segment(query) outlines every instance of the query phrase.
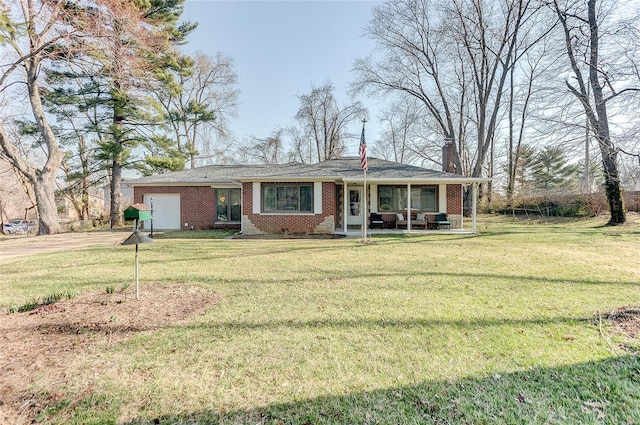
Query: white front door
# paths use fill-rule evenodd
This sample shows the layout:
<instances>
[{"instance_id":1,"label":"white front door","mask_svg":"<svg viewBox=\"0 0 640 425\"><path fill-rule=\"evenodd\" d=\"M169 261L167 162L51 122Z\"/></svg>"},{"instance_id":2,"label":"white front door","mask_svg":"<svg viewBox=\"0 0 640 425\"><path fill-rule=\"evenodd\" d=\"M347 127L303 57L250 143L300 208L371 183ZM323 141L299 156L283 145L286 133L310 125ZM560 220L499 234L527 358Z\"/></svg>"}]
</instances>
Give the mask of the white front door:
<instances>
[{"instance_id":1,"label":"white front door","mask_svg":"<svg viewBox=\"0 0 640 425\"><path fill-rule=\"evenodd\" d=\"M365 206L363 196L363 186L348 186L348 192L349 206L347 212L347 225L352 226L360 226L363 224L364 210Z\"/></svg>"}]
</instances>

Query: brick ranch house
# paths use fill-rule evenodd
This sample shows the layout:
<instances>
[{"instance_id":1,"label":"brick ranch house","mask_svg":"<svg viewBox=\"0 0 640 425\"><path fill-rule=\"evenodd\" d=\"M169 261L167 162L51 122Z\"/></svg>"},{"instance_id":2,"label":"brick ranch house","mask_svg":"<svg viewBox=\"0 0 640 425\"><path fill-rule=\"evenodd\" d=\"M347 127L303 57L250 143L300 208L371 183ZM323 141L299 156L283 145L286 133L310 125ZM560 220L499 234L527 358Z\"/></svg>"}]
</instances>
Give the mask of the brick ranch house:
<instances>
[{"instance_id":1,"label":"brick ranch house","mask_svg":"<svg viewBox=\"0 0 640 425\"><path fill-rule=\"evenodd\" d=\"M417 213L424 220L433 222L437 213L446 213L452 230L463 229L463 188L470 185L473 194L472 233L476 232L475 218L477 185L490 179L474 178L369 157L365 193L364 176L359 157L344 157L315 164L253 165L210 165L187 170L165 173L126 182L134 189L134 203L142 203L153 208L153 229L161 230L237 229L246 235L287 233L294 234L343 234L360 229L372 213L382 221L381 227L395 229L399 213L407 220L403 230L412 231L412 222L417 229ZM362 201L367 193L367 213ZM144 222L144 227L149 230L151 223Z\"/></svg>"}]
</instances>

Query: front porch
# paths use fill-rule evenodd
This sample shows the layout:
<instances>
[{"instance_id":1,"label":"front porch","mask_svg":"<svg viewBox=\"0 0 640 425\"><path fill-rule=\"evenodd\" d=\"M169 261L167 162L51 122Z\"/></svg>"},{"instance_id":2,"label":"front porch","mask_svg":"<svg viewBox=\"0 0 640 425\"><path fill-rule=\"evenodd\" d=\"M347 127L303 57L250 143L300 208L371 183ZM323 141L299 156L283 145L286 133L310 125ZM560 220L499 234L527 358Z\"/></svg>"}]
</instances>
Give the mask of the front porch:
<instances>
[{"instance_id":1,"label":"front porch","mask_svg":"<svg viewBox=\"0 0 640 425\"><path fill-rule=\"evenodd\" d=\"M447 180L427 179L421 180L417 178L408 182L402 182L387 180L372 180L345 179L336 186L336 224L334 234L348 236L362 234L363 223L370 225L367 234L477 234L477 200L478 182L471 179L462 179L453 181ZM471 192L471 216L468 222L463 215L463 189L466 185ZM447 227L443 229L442 219L438 217L443 215ZM470 225L469 230L464 228ZM375 228L370 227L375 223Z\"/></svg>"},{"instance_id":2,"label":"front porch","mask_svg":"<svg viewBox=\"0 0 640 425\"><path fill-rule=\"evenodd\" d=\"M422 229L410 229L412 230L389 228L382 229L377 228L373 229L367 229L367 236L384 235L411 235L415 236L420 235L471 235L475 234L473 230L461 228L432 230ZM361 228L353 228L349 227L346 231L342 229L337 229L334 233L335 235L339 235L347 237L360 238L363 236L363 232Z\"/></svg>"}]
</instances>

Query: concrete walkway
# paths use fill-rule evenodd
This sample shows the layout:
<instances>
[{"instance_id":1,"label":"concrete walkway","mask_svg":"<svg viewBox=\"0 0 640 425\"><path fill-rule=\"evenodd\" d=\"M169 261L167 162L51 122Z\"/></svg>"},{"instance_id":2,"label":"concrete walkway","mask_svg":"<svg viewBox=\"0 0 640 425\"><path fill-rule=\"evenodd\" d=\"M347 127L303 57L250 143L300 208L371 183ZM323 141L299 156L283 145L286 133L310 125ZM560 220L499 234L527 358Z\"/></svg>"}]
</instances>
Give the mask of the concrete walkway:
<instances>
[{"instance_id":1,"label":"concrete walkway","mask_svg":"<svg viewBox=\"0 0 640 425\"><path fill-rule=\"evenodd\" d=\"M4 238L0 239L0 265L4 261L9 259L42 253L69 250L73 249L99 245L111 245L116 246L130 235L131 230L117 230L113 231L101 231L81 232L63 233L55 235L29 236L22 235Z\"/></svg>"}]
</instances>

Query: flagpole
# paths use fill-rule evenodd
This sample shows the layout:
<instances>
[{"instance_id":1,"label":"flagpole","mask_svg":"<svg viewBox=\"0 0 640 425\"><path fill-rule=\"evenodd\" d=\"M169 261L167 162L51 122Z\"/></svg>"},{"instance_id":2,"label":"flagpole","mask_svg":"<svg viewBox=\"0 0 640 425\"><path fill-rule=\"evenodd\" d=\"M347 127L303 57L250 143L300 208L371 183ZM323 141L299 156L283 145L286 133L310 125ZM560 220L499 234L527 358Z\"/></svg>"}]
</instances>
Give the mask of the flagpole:
<instances>
[{"instance_id":1,"label":"flagpole","mask_svg":"<svg viewBox=\"0 0 640 425\"><path fill-rule=\"evenodd\" d=\"M363 193L364 203L363 222L362 227L363 243L367 243L367 234L368 216L369 218L368 209L367 182L367 171L368 167L366 155L365 130L365 124L367 121L364 117L362 120L363 126L361 140L361 148L360 150L362 166L364 174L364 186Z\"/></svg>"},{"instance_id":2,"label":"flagpole","mask_svg":"<svg viewBox=\"0 0 640 425\"><path fill-rule=\"evenodd\" d=\"M368 209L367 186L367 171L368 170L364 169L364 208L363 227L364 229L363 233L364 237L363 239L366 244L367 241L367 236L368 216L369 218Z\"/></svg>"}]
</instances>

